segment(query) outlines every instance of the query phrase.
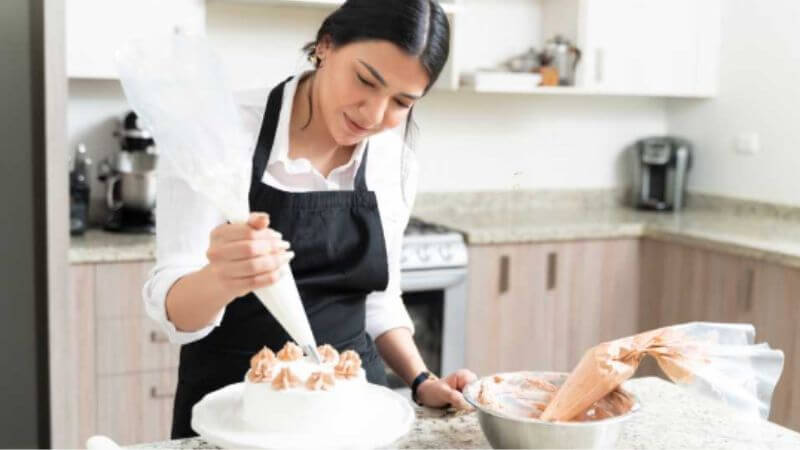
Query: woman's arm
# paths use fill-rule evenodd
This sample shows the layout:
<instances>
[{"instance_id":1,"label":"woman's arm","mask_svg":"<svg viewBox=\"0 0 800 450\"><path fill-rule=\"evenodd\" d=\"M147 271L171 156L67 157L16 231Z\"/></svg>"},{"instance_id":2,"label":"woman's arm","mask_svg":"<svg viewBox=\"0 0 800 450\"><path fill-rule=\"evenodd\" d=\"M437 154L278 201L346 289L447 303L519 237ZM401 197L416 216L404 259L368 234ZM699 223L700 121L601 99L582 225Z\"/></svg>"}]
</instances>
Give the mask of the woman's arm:
<instances>
[{"instance_id":1,"label":"woman's arm","mask_svg":"<svg viewBox=\"0 0 800 450\"><path fill-rule=\"evenodd\" d=\"M382 357L395 373L399 376L410 386L416 376L422 372L428 370L420 354L414 341L410 330L406 328L397 328L383 333L375 342Z\"/></svg>"},{"instance_id":2,"label":"woman's arm","mask_svg":"<svg viewBox=\"0 0 800 450\"><path fill-rule=\"evenodd\" d=\"M228 225L218 209L175 174L167 159L160 161L158 176L159 187L156 214L157 262L142 290L146 313L158 323L173 343L184 344L198 340L210 333L221 321L227 304L239 295L250 291L226 283L225 277L254 265L254 262L234 261L229 270L217 270L228 266L224 262L227 254L233 253L232 260L247 260L247 250L264 253L269 241L283 248L277 256L284 253L289 244L281 242L268 227L268 218L262 214L248 225ZM237 238L223 239L230 234L227 230L239 231ZM250 241L252 245L227 241ZM254 282L263 282L263 278Z\"/></svg>"},{"instance_id":3,"label":"woman's arm","mask_svg":"<svg viewBox=\"0 0 800 450\"><path fill-rule=\"evenodd\" d=\"M410 331L406 328L398 328L386 332L375 341L379 351L385 362L410 386L415 378L421 373L428 370L419 353ZM475 374L468 370L462 369L441 379L429 378L418 386L417 393L417 399L423 404L430 407L443 407L449 405L461 409L470 409L461 392L466 385L476 379Z\"/></svg>"},{"instance_id":4,"label":"woman's arm","mask_svg":"<svg viewBox=\"0 0 800 450\"><path fill-rule=\"evenodd\" d=\"M166 300L166 311L169 320L181 331L194 331L208 326L221 309L236 298L244 295L258 288L272 284L278 279L280 266L288 262L294 254L285 251L289 248L289 244L281 240L281 235L268 228L269 216L262 213L252 213L247 224L224 224L217 227L211 232L210 243L207 255L209 262L204 268L179 279L168 292Z\"/></svg>"}]
</instances>

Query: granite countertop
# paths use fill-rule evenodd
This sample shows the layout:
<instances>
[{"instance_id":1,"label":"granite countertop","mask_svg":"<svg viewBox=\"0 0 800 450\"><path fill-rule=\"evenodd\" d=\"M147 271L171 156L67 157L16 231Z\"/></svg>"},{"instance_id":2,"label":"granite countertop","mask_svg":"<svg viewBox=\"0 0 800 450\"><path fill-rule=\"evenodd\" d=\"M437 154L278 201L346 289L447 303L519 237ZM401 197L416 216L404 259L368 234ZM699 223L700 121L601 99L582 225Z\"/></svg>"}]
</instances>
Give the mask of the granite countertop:
<instances>
[{"instance_id":1,"label":"granite countertop","mask_svg":"<svg viewBox=\"0 0 800 450\"><path fill-rule=\"evenodd\" d=\"M673 241L741 255L800 268L800 209L767 205L722 198L695 195L687 209L675 214L638 211L622 205L606 191L586 191L543 193L535 192L521 192L422 194L417 198L413 215L422 219L463 232L469 245L530 243L592 239L637 238L642 237ZM117 262L155 259L155 238L150 235L125 235L92 230L82 237L73 238L68 259L73 263Z\"/></svg>"},{"instance_id":2,"label":"granite countertop","mask_svg":"<svg viewBox=\"0 0 800 450\"><path fill-rule=\"evenodd\" d=\"M675 214L667 214L638 211L622 207L611 207L606 209L592 210L557 209L539 209L523 211L503 211L481 212L428 210L417 215L421 218L463 232L471 245L565 241L583 239L605 239L646 237L688 244L710 249L731 252L741 255L800 268L800 222L752 216L739 216L721 212L689 209Z\"/></svg>"},{"instance_id":3,"label":"granite countertop","mask_svg":"<svg viewBox=\"0 0 800 450\"><path fill-rule=\"evenodd\" d=\"M800 448L800 434L770 422L741 415L716 402L690 394L688 390L657 378L640 378L628 381L626 387L639 397L642 407L625 425L618 447L632 449L661 449L684 448L721 449L744 448ZM436 410L417 408L417 420L410 432L391 447L402 449L490 448L480 429L476 414L455 415ZM199 438L185 439L136 445L130 448L187 449L209 449L218 448Z\"/></svg>"}]
</instances>

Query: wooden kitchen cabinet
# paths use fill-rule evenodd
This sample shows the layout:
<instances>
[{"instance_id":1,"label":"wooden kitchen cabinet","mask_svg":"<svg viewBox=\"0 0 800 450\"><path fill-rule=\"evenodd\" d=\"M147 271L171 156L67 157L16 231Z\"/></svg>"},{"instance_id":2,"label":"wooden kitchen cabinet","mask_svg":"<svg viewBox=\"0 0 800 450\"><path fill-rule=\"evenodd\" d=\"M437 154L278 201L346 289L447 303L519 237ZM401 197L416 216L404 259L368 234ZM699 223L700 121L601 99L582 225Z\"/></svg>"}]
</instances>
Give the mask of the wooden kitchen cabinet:
<instances>
[{"instance_id":1,"label":"wooden kitchen cabinet","mask_svg":"<svg viewBox=\"0 0 800 450\"><path fill-rule=\"evenodd\" d=\"M169 440L171 430L173 402L177 383L177 370L168 370L124 375L102 376L97 379L98 393L97 413L98 419L98 432L111 437L118 443L136 444Z\"/></svg>"},{"instance_id":2,"label":"wooden kitchen cabinet","mask_svg":"<svg viewBox=\"0 0 800 450\"><path fill-rule=\"evenodd\" d=\"M61 323L62 330L55 331L66 340L60 352L54 353L50 365L59 367L58 376L52 377L53 389L67 389L74 393L74 402L68 411L53 411L53 447L82 448L88 437L94 434L105 434L121 444L131 444L169 439L172 409L180 348L166 341L166 337L144 311L141 292L153 262L124 262L74 265L70 267L69 314L53 322Z\"/></svg>"},{"instance_id":3,"label":"wooden kitchen cabinet","mask_svg":"<svg viewBox=\"0 0 800 450\"><path fill-rule=\"evenodd\" d=\"M796 325L800 312L800 270L735 255L667 242L645 239L642 243L641 270L641 305L640 320L643 330L692 321L752 323L756 330L756 342L768 342L771 347L782 350L785 356L784 371L774 394L770 419L777 423L795 429L800 429L800 342L800 335ZM649 364L643 369L647 375L658 374L654 364Z\"/></svg>"},{"instance_id":4,"label":"wooden kitchen cabinet","mask_svg":"<svg viewBox=\"0 0 800 450\"><path fill-rule=\"evenodd\" d=\"M67 76L71 78L116 79L118 75L114 62L115 52L130 39L170 33L178 31L190 34L202 34L205 30L205 0L65 0Z\"/></svg>"},{"instance_id":5,"label":"wooden kitchen cabinet","mask_svg":"<svg viewBox=\"0 0 800 450\"><path fill-rule=\"evenodd\" d=\"M470 267L467 321L467 341L466 362L468 367L480 374L518 370L570 370L588 348L599 342L635 332L638 318L638 242L634 240L604 240L555 243L470 247Z\"/></svg>"}]
</instances>

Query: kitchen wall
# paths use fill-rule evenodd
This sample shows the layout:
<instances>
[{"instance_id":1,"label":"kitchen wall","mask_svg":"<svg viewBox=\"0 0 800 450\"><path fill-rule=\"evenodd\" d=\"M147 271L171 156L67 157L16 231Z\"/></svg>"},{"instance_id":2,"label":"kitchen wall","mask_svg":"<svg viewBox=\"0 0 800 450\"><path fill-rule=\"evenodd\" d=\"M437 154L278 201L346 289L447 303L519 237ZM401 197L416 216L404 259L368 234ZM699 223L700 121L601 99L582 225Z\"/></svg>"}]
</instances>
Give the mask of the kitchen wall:
<instances>
[{"instance_id":1,"label":"kitchen wall","mask_svg":"<svg viewBox=\"0 0 800 450\"><path fill-rule=\"evenodd\" d=\"M696 163L690 178L690 189L715 194L800 206L800 179L797 172L800 167L800 128L797 124L796 106L800 103L800 30L795 26L800 14L800 3L795 0L724 0L723 5L722 29L721 76L719 96L710 102L670 100L667 109L667 127L673 133L683 135L694 141L698 149ZM760 152L754 155L736 154L734 144L739 133L757 133L760 138Z\"/></svg>"},{"instance_id":2,"label":"kitchen wall","mask_svg":"<svg viewBox=\"0 0 800 450\"><path fill-rule=\"evenodd\" d=\"M665 103L660 99L513 95L434 91L419 106L416 115L420 128L416 148L421 167L420 191L495 190L512 188L527 189L604 188L621 185L624 181L620 154L623 148L638 137L666 132ZM265 88L308 66L299 51L303 44L312 39L325 16L325 10L314 8L280 7L244 2L207 2L207 33L223 59L235 89ZM459 36L459 49L454 49L466 70L493 64L523 51L532 44L539 45L543 38L539 24L540 2L527 0L506 0L501 10L493 1L467 0L467 14L461 15L455 29ZM79 142L85 142L96 162L118 146L111 134L116 126L115 121L127 108L119 83L112 80L70 80L69 121L70 153ZM93 221L102 217L103 185L95 180L93 184Z\"/></svg>"}]
</instances>

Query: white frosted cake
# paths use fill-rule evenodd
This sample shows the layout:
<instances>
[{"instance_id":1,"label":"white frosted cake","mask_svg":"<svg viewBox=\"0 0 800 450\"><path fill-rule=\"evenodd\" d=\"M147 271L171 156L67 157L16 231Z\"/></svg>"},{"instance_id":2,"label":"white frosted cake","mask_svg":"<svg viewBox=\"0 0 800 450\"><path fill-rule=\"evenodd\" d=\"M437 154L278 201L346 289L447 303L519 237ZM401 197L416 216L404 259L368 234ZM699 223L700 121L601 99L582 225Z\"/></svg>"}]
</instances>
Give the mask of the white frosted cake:
<instances>
[{"instance_id":1,"label":"white frosted cake","mask_svg":"<svg viewBox=\"0 0 800 450\"><path fill-rule=\"evenodd\" d=\"M359 355L350 349L340 355L331 345L324 345L317 348L324 363L318 364L304 354L300 347L290 341L276 354L266 347L251 358L251 367L245 377L243 399L243 420L261 431L286 432L301 432L312 429L316 432L340 432L346 430L366 409L361 399L365 392L366 378Z\"/></svg>"}]
</instances>

